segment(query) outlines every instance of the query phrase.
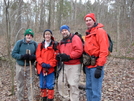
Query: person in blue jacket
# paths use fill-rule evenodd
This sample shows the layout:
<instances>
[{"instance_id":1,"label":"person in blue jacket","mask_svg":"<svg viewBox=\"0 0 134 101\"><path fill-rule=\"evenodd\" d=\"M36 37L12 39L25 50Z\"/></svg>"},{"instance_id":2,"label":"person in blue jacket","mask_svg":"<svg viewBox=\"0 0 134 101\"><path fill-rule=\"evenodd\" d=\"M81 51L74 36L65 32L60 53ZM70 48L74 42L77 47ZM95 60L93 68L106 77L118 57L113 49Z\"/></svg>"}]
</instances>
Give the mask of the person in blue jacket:
<instances>
[{"instance_id":1,"label":"person in blue jacket","mask_svg":"<svg viewBox=\"0 0 134 101\"><path fill-rule=\"evenodd\" d=\"M34 77L30 78L30 62L28 61L31 61L32 71L33 72L32 75L33 76L35 68L34 70L34 63L36 58L35 55L36 50L37 46L37 43L36 42L32 40L34 36L34 31L33 33L32 29L26 29L24 33L24 39L19 40L16 42L11 55L12 55L13 58L16 59L16 73L17 89L17 100L20 101L24 100L25 99L26 101L25 96L25 87L27 87L28 91L28 100L31 101L32 101L31 91L30 82L31 78L33 82ZM25 52L27 51L30 52L30 53Z\"/></svg>"}]
</instances>

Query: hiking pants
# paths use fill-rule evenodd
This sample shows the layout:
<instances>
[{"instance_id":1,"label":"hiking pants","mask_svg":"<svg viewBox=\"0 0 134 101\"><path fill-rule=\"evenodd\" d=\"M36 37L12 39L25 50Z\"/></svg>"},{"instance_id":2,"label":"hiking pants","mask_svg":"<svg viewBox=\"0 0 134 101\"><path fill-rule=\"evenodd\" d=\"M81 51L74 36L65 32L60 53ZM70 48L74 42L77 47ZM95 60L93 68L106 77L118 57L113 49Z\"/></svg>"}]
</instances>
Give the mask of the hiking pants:
<instances>
[{"instance_id":1,"label":"hiking pants","mask_svg":"<svg viewBox=\"0 0 134 101\"><path fill-rule=\"evenodd\" d=\"M58 90L60 95L64 98L63 101L68 101L70 98L70 101L79 101L79 91L78 87L80 78L80 72L81 64L77 64L79 65L64 65L64 78L63 75L63 67L59 75L58 80Z\"/></svg>"},{"instance_id":2,"label":"hiking pants","mask_svg":"<svg viewBox=\"0 0 134 101\"><path fill-rule=\"evenodd\" d=\"M94 77L94 73L96 69L97 68L86 68L88 67L85 68L86 74L86 93L87 101L101 101L101 95L102 83L104 76L104 71L102 68L101 77L100 78L96 78Z\"/></svg>"},{"instance_id":3,"label":"hiking pants","mask_svg":"<svg viewBox=\"0 0 134 101\"><path fill-rule=\"evenodd\" d=\"M45 88L50 89L54 89L55 78L54 73L54 72L45 76L44 76L42 72L39 74L40 85L39 83L39 85L41 89L47 89Z\"/></svg>"},{"instance_id":4,"label":"hiking pants","mask_svg":"<svg viewBox=\"0 0 134 101\"><path fill-rule=\"evenodd\" d=\"M30 79L31 79L32 79L33 82L34 80L34 75L35 73L33 65L32 68L32 78L31 78L30 77L30 66L26 66L26 73L25 71L26 76L24 76L24 66L21 66L16 63L16 75L17 87L17 91L16 95L17 93L17 98L18 100L16 101L24 101L24 97L25 99L24 95L27 96L28 96L28 100L31 101L32 101L31 92ZM24 89L27 88L28 90L28 95L26 91L24 93ZM34 89L33 91L33 96L34 94Z\"/></svg>"}]
</instances>

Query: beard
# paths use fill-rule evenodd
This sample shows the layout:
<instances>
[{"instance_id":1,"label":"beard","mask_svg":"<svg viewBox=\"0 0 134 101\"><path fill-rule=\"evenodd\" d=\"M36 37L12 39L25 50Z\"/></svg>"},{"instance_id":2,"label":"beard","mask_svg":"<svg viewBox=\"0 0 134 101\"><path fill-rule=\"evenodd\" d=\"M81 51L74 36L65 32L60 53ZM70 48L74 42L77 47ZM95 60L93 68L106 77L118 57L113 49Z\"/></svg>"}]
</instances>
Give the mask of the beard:
<instances>
[{"instance_id":1,"label":"beard","mask_svg":"<svg viewBox=\"0 0 134 101\"><path fill-rule=\"evenodd\" d=\"M26 37L26 41L29 42L32 40L28 38L27 39Z\"/></svg>"},{"instance_id":2,"label":"beard","mask_svg":"<svg viewBox=\"0 0 134 101\"><path fill-rule=\"evenodd\" d=\"M65 39L69 37L70 35L70 33L67 33L63 35L63 39Z\"/></svg>"}]
</instances>

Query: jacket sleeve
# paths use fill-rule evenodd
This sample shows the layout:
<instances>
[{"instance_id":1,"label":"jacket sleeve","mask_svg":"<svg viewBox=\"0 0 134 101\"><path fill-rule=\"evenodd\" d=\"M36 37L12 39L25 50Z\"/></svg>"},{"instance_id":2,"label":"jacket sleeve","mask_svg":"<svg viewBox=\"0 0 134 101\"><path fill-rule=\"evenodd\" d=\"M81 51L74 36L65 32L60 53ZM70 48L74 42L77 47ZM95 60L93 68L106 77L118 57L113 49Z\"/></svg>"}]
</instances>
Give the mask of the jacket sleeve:
<instances>
[{"instance_id":1,"label":"jacket sleeve","mask_svg":"<svg viewBox=\"0 0 134 101\"><path fill-rule=\"evenodd\" d=\"M12 49L12 54L11 54L13 58L17 59L21 59L21 54L19 54L20 46L20 44L21 40L18 40L15 44L13 50Z\"/></svg>"},{"instance_id":2,"label":"jacket sleeve","mask_svg":"<svg viewBox=\"0 0 134 101\"><path fill-rule=\"evenodd\" d=\"M98 34L97 38L100 49L99 54L99 58L97 60L97 65L99 66L103 66L106 62L108 54L108 48L109 44L107 34L105 31L106 30L100 29L98 29L98 33L97 36Z\"/></svg>"},{"instance_id":3,"label":"jacket sleeve","mask_svg":"<svg viewBox=\"0 0 134 101\"><path fill-rule=\"evenodd\" d=\"M73 50L72 50L70 55L71 59L76 59L80 58L83 52L83 44L80 38L76 35L72 38L72 45L73 49L72 47Z\"/></svg>"}]
</instances>

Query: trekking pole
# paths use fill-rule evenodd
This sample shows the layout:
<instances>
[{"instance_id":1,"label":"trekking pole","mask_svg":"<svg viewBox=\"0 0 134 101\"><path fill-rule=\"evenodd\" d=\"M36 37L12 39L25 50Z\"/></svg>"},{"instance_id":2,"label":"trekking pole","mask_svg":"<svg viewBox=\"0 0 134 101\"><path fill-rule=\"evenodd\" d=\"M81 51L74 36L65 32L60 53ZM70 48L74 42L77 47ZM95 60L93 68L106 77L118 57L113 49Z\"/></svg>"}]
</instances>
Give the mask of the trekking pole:
<instances>
[{"instance_id":1,"label":"trekking pole","mask_svg":"<svg viewBox=\"0 0 134 101\"><path fill-rule=\"evenodd\" d=\"M26 60L24 60L24 98L25 100L25 96L26 84ZM26 50L26 54L28 54L29 50L27 48Z\"/></svg>"},{"instance_id":2,"label":"trekking pole","mask_svg":"<svg viewBox=\"0 0 134 101\"><path fill-rule=\"evenodd\" d=\"M61 67L63 68L63 72L61 73L63 73L62 82L62 91L64 95L64 64L61 59L61 58L60 56ZM63 96L62 95L62 97L63 97Z\"/></svg>"},{"instance_id":3,"label":"trekking pole","mask_svg":"<svg viewBox=\"0 0 134 101\"><path fill-rule=\"evenodd\" d=\"M32 80L32 69L31 60L29 60L30 70L30 80L31 92L32 101L34 101L33 98L33 93ZM31 51L29 49L29 55L31 55Z\"/></svg>"}]
</instances>

